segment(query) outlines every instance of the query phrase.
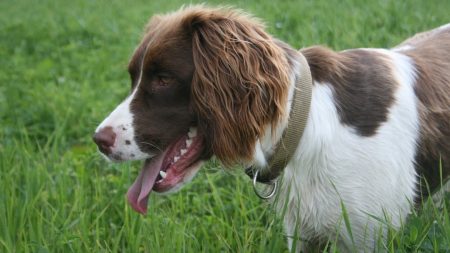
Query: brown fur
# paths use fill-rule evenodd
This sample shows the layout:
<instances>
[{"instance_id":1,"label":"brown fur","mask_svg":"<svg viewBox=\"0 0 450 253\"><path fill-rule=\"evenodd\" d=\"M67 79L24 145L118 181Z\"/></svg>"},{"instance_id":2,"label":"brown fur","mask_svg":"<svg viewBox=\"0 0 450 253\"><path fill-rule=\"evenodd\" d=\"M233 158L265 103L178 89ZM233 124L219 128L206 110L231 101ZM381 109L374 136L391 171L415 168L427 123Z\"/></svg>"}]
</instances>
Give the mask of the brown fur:
<instances>
[{"instance_id":1,"label":"brown fur","mask_svg":"<svg viewBox=\"0 0 450 253\"><path fill-rule=\"evenodd\" d=\"M371 136L375 134L379 126L388 119L389 108L395 100L393 96L395 88L396 80L394 79L388 58L382 54L371 51L361 50L350 50L342 52L336 52L324 47L317 46L304 49L301 51L305 56L310 66L312 76L314 80L320 83L326 83L332 86L336 101L336 105L341 122L354 128L362 136Z\"/></svg>"},{"instance_id":2,"label":"brown fur","mask_svg":"<svg viewBox=\"0 0 450 253\"><path fill-rule=\"evenodd\" d=\"M228 165L245 160L251 160L256 140L263 135L265 127L269 124L275 125L285 117L285 107L289 82L287 59L283 51L264 30L260 22L255 19L241 13L225 9L209 9L203 8L190 13L185 22L192 31L193 49L193 57L195 69L192 85L193 107L198 115L199 125L209 140L210 149L223 162Z\"/></svg>"},{"instance_id":3,"label":"brown fur","mask_svg":"<svg viewBox=\"0 0 450 253\"><path fill-rule=\"evenodd\" d=\"M420 173L426 180L431 191L437 188L440 184L441 176L439 170L442 163L442 178L444 179L450 175L450 27L445 30L440 30L436 29L428 32L418 34L400 45L403 46L407 45L413 48L403 52L413 59L417 72L417 83L415 87L415 91L419 102L419 110L421 122L421 139L417 161L420 167ZM427 193L426 189L427 185L422 185L423 192Z\"/></svg>"}]
</instances>

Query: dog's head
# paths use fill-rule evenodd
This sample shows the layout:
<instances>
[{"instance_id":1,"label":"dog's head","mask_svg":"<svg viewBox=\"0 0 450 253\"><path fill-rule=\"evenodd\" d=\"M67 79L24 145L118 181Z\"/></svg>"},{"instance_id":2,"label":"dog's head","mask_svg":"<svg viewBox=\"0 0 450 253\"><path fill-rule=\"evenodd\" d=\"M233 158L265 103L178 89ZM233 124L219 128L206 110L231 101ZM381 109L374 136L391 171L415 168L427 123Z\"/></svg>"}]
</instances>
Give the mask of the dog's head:
<instances>
[{"instance_id":1,"label":"dog's head","mask_svg":"<svg viewBox=\"0 0 450 253\"><path fill-rule=\"evenodd\" d=\"M264 30L259 21L239 11L223 8L212 9L201 6L193 6L168 14L153 17L148 24L143 39L129 62L129 71L132 85L130 94L97 128L94 139L102 153L112 161L119 161L145 159L144 168L128 193L128 198L134 209L142 213L146 212L147 201L150 191L164 192L177 188L194 176L203 161L214 155L227 166L239 162L252 162L255 150L255 145L269 126L275 125L286 116L285 107L287 102L289 79L287 59L283 51Z\"/></svg>"}]
</instances>

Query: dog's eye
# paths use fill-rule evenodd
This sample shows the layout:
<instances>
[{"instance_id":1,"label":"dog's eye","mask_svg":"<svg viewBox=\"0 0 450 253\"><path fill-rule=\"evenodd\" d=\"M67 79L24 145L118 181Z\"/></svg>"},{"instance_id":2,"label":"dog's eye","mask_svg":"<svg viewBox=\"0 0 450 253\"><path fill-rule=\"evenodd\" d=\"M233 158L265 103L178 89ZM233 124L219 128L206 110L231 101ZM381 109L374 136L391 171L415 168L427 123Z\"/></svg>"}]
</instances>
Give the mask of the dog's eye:
<instances>
[{"instance_id":1,"label":"dog's eye","mask_svg":"<svg viewBox=\"0 0 450 253\"><path fill-rule=\"evenodd\" d=\"M158 75L157 79L158 81L158 85L162 87L166 87L167 86L171 83L172 79L172 78L166 75Z\"/></svg>"}]
</instances>

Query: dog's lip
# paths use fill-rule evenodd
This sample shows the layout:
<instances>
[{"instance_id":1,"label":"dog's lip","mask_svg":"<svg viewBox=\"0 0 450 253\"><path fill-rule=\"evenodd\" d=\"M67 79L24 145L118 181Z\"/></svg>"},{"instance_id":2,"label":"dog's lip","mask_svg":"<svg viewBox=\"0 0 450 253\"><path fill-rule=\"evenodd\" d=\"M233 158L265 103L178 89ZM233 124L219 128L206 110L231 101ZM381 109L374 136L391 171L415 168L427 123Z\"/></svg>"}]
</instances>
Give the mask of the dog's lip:
<instances>
[{"instance_id":1,"label":"dog's lip","mask_svg":"<svg viewBox=\"0 0 450 253\"><path fill-rule=\"evenodd\" d=\"M192 143L191 145L184 155L180 156L179 160L173 164L170 160L173 155L174 151L179 145L175 144L167 154L163 165L160 171L164 171L166 173L166 177L157 181L153 187L156 192L165 192L170 190L180 184L191 171L197 168L196 166L199 162L203 147L203 139L201 136L197 136L192 139ZM185 138L183 138L177 142L185 142Z\"/></svg>"},{"instance_id":2,"label":"dog's lip","mask_svg":"<svg viewBox=\"0 0 450 253\"><path fill-rule=\"evenodd\" d=\"M203 139L199 134L194 137L190 137L189 133L181 137L167 148L164 152L151 159L147 159L138 177L129 189L127 194L128 200L133 209L138 212L144 214L147 212L147 206L148 198L152 190L159 192L165 192L175 187L181 183L187 175L190 175L194 168L196 168L203 150ZM161 171L167 172L165 178L158 180ZM175 157L179 156L179 159L175 161ZM182 149L184 149L184 153L180 154ZM187 146L188 139L191 143Z\"/></svg>"}]
</instances>

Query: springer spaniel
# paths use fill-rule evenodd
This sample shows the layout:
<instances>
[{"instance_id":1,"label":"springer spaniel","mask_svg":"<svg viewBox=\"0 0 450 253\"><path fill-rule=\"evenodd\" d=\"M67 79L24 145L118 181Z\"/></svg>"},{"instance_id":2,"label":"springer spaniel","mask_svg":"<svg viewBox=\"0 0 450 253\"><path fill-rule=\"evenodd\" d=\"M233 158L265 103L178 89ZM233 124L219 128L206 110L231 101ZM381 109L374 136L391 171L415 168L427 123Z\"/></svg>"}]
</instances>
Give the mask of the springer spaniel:
<instances>
[{"instance_id":1,"label":"springer spaniel","mask_svg":"<svg viewBox=\"0 0 450 253\"><path fill-rule=\"evenodd\" d=\"M165 15L154 16L147 25L144 36L129 64L132 87L129 95L97 128L94 139L103 155L112 161L145 160L141 173L128 191L128 201L137 212L146 213L150 191L168 192L179 188L196 174L203 162L215 155L226 167L237 163L265 169L287 126L294 94L304 92L294 88L297 79L302 78L299 68L309 68L312 78L311 104L305 128L295 152L278 179L282 182L278 192L279 201L273 205L281 212L285 209L284 221L290 247L294 236L308 242L301 243L297 250L308 250L324 242L338 238L338 247L344 252L351 250L363 251L373 249L378 236L385 233L386 225L378 219L387 220L395 227L399 227L414 207L414 202L440 185L440 168L445 179L450 173L450 24L419 34L392 49L355 49L336 52L321 46L308 47L298 51L268 34L259 20L240 11L227 8L211 8L202 5L187 7ZM351 231L343 223L343 204L348 215ZM427 179L427 187L422 187L421 178ZM303 55L308 64L300 61Z\"/></svg>"}]
</instances>

